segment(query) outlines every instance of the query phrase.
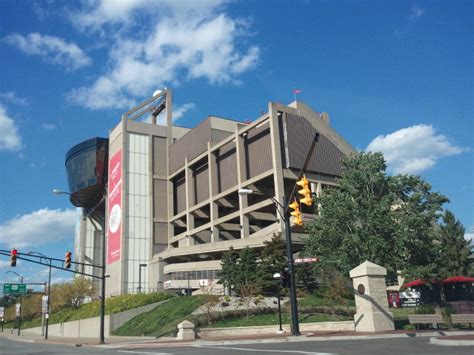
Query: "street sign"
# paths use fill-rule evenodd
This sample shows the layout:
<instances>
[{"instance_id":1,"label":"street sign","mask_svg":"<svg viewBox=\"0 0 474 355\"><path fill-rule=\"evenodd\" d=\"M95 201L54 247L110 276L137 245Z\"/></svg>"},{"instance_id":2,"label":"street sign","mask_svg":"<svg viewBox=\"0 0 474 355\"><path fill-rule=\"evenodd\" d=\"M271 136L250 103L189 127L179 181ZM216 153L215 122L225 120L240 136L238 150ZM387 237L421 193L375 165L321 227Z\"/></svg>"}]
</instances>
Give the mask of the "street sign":
<instances>
[{"instance_id":1,"label":"street sign","mask_svg":"<svg viewBox=\"0 0 474 355\"><path fill-rule=\"evenodd\" d=\"M15 313L16 317L20 317L21 315L21 304L19 303L17 303L15 309Z\"/></svg>"},{"instance_id":2,"label":"street sign","mask_svg":"<svg viewBox=\"0 0 474 355\"><path fill-rule=\"evenodd\" d=\"M42 296L42 313L47 313L48 309L48 296L46 295L47 296Z\"/></svg>"},{"instance_id":3,"label":"street sign","mask_svg":"<svg viewBox=\"0 0 474 355\"><path fill-rule=\"evenodd\" d=\"M4 307L0 307L0 318L4 318Z\"/></svg>"},{"instance_id":4,"label":"street sign","mask_svg":"<svg viewBox=\"0 0 474 355\"><path fill-rule=\"evenodd\" d=\"M318 262L321 260L318 258L313 257L311 258L296 258L294 261L295 264L308 263L313 263Z\"/></svg>"},{"instance_id":5,"label":"street sign","mask_svg":"<svg viewBox=\"0 0 474 355\"><path fill-rule=\"evenodd\" d=\"M4 284L3 291L4 294L26 294L27 289L26 288L26 284Z\"/></svg>"}]
</instances>

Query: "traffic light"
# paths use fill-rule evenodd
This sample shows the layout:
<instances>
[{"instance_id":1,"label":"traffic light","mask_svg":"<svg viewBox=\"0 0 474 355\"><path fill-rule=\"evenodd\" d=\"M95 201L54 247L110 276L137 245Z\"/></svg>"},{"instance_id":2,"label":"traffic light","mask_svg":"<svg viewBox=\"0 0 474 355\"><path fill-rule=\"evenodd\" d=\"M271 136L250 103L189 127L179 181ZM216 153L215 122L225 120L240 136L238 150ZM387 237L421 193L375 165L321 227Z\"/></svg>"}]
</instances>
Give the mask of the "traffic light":
<instances>
[{"instance_id":1,"label":"traffic light","mask_svg":"<svg viewBox=\"0 0 474 355\"><path fill-rule=\"evenodd\" d=\"M71 259L72 253L69 251L68 250L65 254L65 260L64 264L65 268L70 269L71 265Z\"/></svg>"},{"instance_id":2,"label":"traffic light","mask_svg":"<svg viewBox=\"0 0 474 355\"><path fill-rule=\"evenodd\" d=\"M18 252L17 249L13 249L11 250L10 259L10 266L12 267L16 267L17 261Z\"/></svg>"},{"instance_id":3,"label":"traffic light","mask_svg":"<svg viewBox=\"0 0 474 355\"><path fill-rule=\"evenodd\" d=\"M294 224L302 226L301 225L303 224L298 202L295 200L288 206L294 211L290 212L291 217L292 216L295 217L294 221Z\"/></svg>"},{"instance_id":4,"label":"traffic light","mask_svg":"<svg viewBox=\"0 0 474 355\"><path fill-rule=\"evenodd\" d=\"M295 184L302 187L298 192L300 194L304 197L300 199L300 202L308 206L312 206L312 198L311 191L309 186L309 182L305 176L304 176Z\"/></svg>"}]
</instances>

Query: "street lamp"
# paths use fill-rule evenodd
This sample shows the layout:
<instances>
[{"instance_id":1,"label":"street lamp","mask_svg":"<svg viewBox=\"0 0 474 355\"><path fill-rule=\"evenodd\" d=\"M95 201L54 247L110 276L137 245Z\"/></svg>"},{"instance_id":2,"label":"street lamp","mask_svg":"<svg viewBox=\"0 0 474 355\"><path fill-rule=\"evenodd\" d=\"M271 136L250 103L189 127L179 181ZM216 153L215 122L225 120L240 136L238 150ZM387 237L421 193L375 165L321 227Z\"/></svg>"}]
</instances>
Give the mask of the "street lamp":
<instances>
[{"instance_id":1,"label":"street lamp","mask_svg":"<svg viewBox=\"0 0 474 355\"><path fill-rule=\"evenodd\" d=\"M273 276L274 279L277 280L277 300L278 304L279 320L279 329L277 333L279 334L283 334L284 332L282 328L282 318L281 309L280 292L281 278L281 274L279 273L275 273Z\"/></svg>"},{"instance_id":2,"label":"street lamp","mask_svg":"<svg viewBox=\"0 0 474 355\"><path fill-rule=\"evenodd\" d=\"M142 288L141 285L141 273L142 267L147 267L147 264L139 264L139 278L138 287L137 289L138 293L141 293Z\"/></svg>"},{"instance_id":3,"label":"street lamp","mask_svg":"<svg viewBox=\"0 0 474 355\"><path fill-rule=\"evenodd\" d=\"M52 259L45 256L44 254L37 252L32 251L27 253L31 255L36 255L40 256L40 262L44 257L44 259L49 261L49 271L48 282L47 303L47 307L45 317L45 331L44 335L46 340L48 339L49 321L50 305L51 279L52 263Z\"/></svg>"},{"instance_id":4,"label":"street lamp","mask_svg":"<svg viewBox=\"0 0 474 355\"><path fill-rule=\"evenodd\" d=\"M106 277L105 271L106 265L106 246L105 227L106 225L105 220L105 216L104 215L102 219L97 217L97 222L99 223L102 230L102 261L101 292L100 317L100 344L105 344L105 299ZM85 214L84 219L89 217L93 225L94 223L95 228L98 229L93 221L93 219L90 215L104 202L108 192L105 192L101 199L95 206L88 210L86 216ZM68 195L72 196L72 194L58 189L53 189L53 193L59 195Z\"/></svg>"},{"instance_id":5,"label":"street lamp","mask_svg":"<svg viewBox=\"0 0 474 355\"><path fill-rule=\"evenodd\" d=\"M285 228L286 244L288 264L288 269L290 278L289 293L290 299L292 324L291 328L293 336L300 336L297 304L296 291L294 268L292 245L289 214L287 213L288 205L288 201L286 197L283 198L284 202L283 204L278 201L274 197L263 194L261 194L273 201L277 207L276 210L285 223ZM239 195L250 195L254 193L254 191L250 189L241 188L237 190Z\"/></svg>"},{"instance_id":6,"label":"street lamp","mask_svg":"<svg viewBox=\"0 0 474 355\"><path fill-rule=\"evenodd\" d=\"M20 305L18 321L18 336L20 336L21 330L21 317L22 299L22 295L20 292ZM4 273L10 273L14 274L19 277L20 283L21 284L23 284L24 277L20 274L15 271L9 270Z\"/></svg>"}]
</instances>

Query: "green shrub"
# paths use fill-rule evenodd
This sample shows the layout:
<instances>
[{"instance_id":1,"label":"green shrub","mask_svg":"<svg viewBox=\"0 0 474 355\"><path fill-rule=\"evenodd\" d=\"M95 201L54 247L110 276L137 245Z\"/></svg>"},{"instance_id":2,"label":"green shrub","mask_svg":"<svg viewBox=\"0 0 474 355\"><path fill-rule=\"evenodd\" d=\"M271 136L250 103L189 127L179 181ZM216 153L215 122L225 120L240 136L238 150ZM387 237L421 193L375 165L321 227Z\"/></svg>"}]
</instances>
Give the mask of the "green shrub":
<instances>
[{"instance_id":1,"label":"green shrub","mask_svg":"<svg viewBox=\"0 0 474 355\"><path fill-rule=\"evenodd\" d=\"M414 314L435 314L435 309L433 306L429 305L423 305L419 306L415 309Z\"/></svg>"}]
</instances>

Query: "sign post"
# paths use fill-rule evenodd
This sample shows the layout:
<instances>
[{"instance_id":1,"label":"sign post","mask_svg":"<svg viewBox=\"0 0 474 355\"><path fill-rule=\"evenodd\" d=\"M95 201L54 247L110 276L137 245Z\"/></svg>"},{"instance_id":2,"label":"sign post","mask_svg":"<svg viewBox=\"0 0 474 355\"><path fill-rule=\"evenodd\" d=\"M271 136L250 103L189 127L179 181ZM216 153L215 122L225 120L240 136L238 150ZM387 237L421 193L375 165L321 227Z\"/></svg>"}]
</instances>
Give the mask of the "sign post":
<instances>
[{"instance_id":1,"label":"sign post","mask_svg":"<svg viewBox=\"0 0 474 355\"><path fill-rule=\"evenodd\" d=\"M18 322L18 336L20 336L21 326L21 303L17 303L15 309L15 314L17 318Z\"/></svg>"},{"instance_id":2,"label":"sign post","mask_svg":"<svg viewBox=\"0 0 474 355\"><path fill-rule=\"evenodd\" d=\"M1 331L3 334L4 324L4 307L0 307L0 311L1 325Z\"/></svg>"}]
</instances>

